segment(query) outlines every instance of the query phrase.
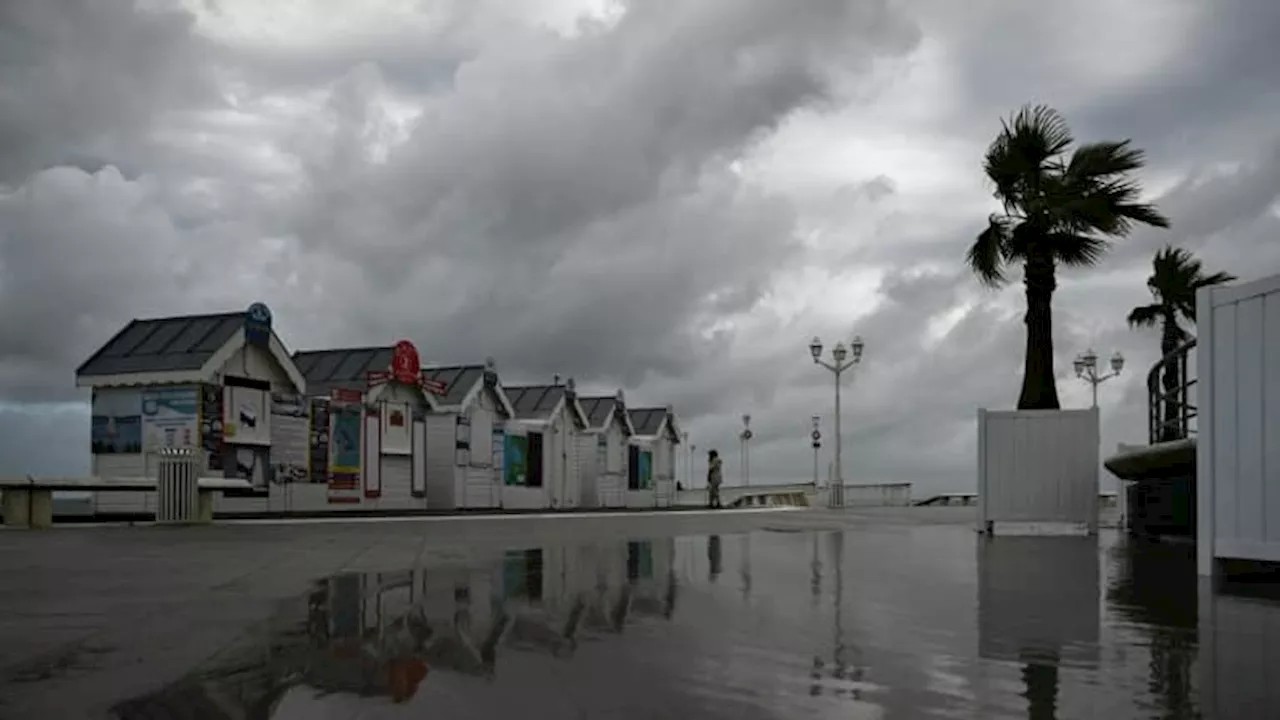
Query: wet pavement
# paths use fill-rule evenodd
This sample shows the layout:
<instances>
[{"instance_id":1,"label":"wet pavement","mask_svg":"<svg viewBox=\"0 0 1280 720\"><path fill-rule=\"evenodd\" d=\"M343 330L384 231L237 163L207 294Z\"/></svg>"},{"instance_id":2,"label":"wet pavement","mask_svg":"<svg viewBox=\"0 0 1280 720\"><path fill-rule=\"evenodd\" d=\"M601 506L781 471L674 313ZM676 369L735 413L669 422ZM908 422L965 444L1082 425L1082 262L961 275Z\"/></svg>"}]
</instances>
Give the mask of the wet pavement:
<instances>
[{"instance_id":1,"label":"wet pavement","mask_svg":"<svg viewBox=\"0 0 1280 720\"><path fill-rule=\"evenodd\" d=\"M267 526L244 525L188 530L105 528L0 534L0 718L246 719L549 718L1278 718L1280 702L1280 601L1265 581L1213 589L1196 577L1192 546L1124 542L1111 530L1098 537L980 538L961 512L790 512L673 518Z\"/></svg>"}]
</instances>

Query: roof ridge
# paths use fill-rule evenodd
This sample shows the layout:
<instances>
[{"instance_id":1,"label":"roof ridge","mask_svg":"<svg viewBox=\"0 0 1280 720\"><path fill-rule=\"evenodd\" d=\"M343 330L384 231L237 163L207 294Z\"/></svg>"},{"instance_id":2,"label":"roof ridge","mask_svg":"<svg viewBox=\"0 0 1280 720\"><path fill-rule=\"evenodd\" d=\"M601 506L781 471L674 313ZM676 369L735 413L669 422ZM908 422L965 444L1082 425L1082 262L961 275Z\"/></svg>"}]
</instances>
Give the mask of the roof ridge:
<instances>
[{"instance_id":1,"label":"roof ridge","mask_svg":"<svg viewBox=\"0 0 1280 720\"><path fill-rule=\"evenodd\" d=\"M394 350L394 345L387 345L383 346L373 345L365 346L345 347L294 351L293 356L304 354L335 353L336 352L354 352L369 351Z\"/></svg>"}]
</instances>

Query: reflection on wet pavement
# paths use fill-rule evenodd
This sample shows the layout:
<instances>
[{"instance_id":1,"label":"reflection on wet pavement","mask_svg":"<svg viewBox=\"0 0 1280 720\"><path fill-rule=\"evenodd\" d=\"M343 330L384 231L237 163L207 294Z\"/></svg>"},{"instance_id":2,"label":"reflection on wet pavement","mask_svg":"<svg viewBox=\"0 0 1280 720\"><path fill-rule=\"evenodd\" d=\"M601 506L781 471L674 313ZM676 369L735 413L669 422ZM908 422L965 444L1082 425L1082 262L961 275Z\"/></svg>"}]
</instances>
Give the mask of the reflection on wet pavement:
<instances>
[{"instance_id":1,"label":"reflection on wet pavement","mask_svg":"<svg viewBox=\"0 0 1280 720\"><path fill-rule=\"evenodd\" d=\"M508 549L465 564L429 564L392 573L344 574L318 580L308 593L282 606L275 616L175 684L116 705L122 719L493 718L502 713L538 718L781 717L902 718L1280 718L1280 694L1268 685L1280 677L1280 601L1209 591L1196 579L1193 547L1118 544L1114 538L976 538L959 528L919 527L874 533L764 533Z\"/></svg>"}]
</instances>

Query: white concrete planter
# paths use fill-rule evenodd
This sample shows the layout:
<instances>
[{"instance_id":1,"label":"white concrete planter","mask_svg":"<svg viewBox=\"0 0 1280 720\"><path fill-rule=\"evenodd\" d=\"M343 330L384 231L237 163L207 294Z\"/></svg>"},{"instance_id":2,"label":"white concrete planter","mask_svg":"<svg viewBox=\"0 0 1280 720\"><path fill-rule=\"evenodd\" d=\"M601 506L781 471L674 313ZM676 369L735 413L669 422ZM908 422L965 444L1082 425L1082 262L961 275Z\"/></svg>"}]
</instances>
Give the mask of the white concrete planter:
<instances>
[{"instance_id":1,"label":"white concrete planter","mask_svg":"<svg viewBox=\"0 0 1280 720\"><path fill-rule=\"evenodd\" d=\"M979 531L1001 534L1054 534L1064 532L1096 532L1098 523L1099 445L1099 416L1096 408L1086 410L978 411L978 473Z\"/></svg>"}]
</instances>

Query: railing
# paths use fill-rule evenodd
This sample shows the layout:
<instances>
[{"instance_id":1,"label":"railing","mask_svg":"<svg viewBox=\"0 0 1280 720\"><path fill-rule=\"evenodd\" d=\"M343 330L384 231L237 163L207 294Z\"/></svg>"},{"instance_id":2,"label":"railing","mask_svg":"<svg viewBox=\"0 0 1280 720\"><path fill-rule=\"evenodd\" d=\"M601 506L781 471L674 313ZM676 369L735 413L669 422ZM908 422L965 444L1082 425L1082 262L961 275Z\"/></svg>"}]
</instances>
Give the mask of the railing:
<instances>
[{"instance_id":1,"label":"railing","mask_svg":"<svg viewBox=\"0 0 1280 720\"><path fill-rule=\"evenodd\" d=\"M1156 443L1183 439L1196 432L1191 422L1197 415L1193 392L1197 380L1189 371L1191 352L1196 346L1196 339L1193 338L1165 356L1154 364L1147 377L1149 426L1149 443ZM1172 372L1172 382L1165 388L1165 372Z\"/></svg>"}]
</instances>

